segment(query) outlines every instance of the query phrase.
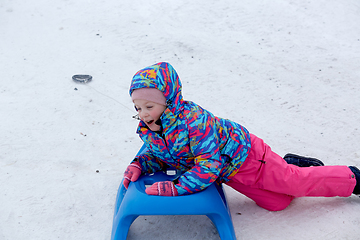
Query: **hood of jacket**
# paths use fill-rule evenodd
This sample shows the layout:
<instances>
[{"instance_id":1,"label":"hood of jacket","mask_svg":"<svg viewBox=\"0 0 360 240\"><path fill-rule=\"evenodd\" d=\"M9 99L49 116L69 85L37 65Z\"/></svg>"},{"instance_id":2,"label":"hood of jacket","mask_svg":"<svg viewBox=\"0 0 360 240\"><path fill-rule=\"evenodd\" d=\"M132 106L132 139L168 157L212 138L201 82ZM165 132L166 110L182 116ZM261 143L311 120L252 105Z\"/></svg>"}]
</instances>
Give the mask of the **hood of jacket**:
<instances>
[{"instance_id":1,"label":"hood of jacket","mask_svg":"<svg viewBox=\"0 0 360 240\"><path fill-rule=\"evenodd\" d=\"M140 70L133 76L129 92L131 97L133 91L140 88L155 88L162 91L167 101L167 106L175 115L179 108L183 99L181 90L182 86L178 75L174 68L168 63L164 62L160 62Z\"/></svg>"}]
</instances>

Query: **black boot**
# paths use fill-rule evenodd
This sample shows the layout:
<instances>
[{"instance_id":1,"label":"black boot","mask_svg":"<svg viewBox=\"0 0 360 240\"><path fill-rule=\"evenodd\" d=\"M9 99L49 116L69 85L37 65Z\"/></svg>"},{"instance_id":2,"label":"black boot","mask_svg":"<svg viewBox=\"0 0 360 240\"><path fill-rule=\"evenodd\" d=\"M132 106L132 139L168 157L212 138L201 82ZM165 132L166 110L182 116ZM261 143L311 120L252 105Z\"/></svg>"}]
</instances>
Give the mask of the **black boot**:
<instances>
[{"instance_id":1,"label":"black boot","mask_svg":"<svg viewBox=\"0 0 360 240\"><path fill-rule=\"evenodd\" d=\"M353 166L349 166L350 170L354 173L354 177L356 178L356 182L357 182L355 187L353 191L353 195L354 194L360 195L360 171L357 167Z\"/></svg>"},{"instance_id":2,"label":"black boot","mask_svg":"<svg viewBox=\"0 0 360 240\"><path fill-rule=\"evenodd\" d=\"M301 167L320 166L324 166L324 163L321 161L317 159L313 158L305 157L289 153L283 157L285 161L289 164L292 164Z\"/></svg>"}]
</instances>

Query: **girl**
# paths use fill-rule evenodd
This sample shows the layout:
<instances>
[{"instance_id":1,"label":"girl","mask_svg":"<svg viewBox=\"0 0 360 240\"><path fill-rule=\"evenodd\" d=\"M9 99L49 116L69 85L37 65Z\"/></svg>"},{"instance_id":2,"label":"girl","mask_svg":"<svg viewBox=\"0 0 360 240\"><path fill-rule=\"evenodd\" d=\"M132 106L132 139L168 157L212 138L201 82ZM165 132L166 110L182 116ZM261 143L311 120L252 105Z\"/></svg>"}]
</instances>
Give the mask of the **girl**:
<instances>
[{"instance_id":1,"label":"girl","mask_svg":"<svg viewBox=\"0 0 360 240\"><path fill-rule=\"evenodd\" d=\"M259 206L271 211L278 211L286 208L295 197L312 196L322 196L326 197L339 196L346 197L352 194L360 194L360 187L357 183L360 179L360 171L356 167L338 166L325 166L317 159L306 158L291 154L285 155L284 159L275 153L271 149L263 140L248 132L246 128L235 122L217 117L193 102L183 100L180 80L176 72L170 64L162 62L143 69L136 73L131 82L130 95L137 111L140 121L137 132L147 148L146 152L137 156L127 168L124 175L124 187L128 187L130 181L136 181L142 173L152 173L170 166L184 172L176 181L157 182L146 189L146 193L151 195L174 196L189 194L203 190L215 181L226 184L255 201Z\"/></svg>"}]
</instances>

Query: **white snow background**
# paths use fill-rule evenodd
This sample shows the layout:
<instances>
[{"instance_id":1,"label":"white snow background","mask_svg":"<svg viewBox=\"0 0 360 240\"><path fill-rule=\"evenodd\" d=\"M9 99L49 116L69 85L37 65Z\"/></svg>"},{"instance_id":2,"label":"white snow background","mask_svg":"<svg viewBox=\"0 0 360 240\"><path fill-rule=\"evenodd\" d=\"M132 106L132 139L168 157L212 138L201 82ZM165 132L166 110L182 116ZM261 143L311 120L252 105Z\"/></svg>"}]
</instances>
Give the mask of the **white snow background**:
<instances>
[{"instance_id":1,"label":"white snow background","mask_svg":"<svg viewBox=\"0 0 360 240\"><path fill-rule=\"evenodd\" d=\"M184 99L196 102L216 115L239 122L251 132L263 138L280 156L290 152L319 158L328 165L360 165L360 0L316 0L311 1L289 0L260 1L248 0L151 1L139 0L98 1L76 0L33 1L1 0L0 5L0 193L0 240L32 239L37 240L59 239L74 240L85 239L110 240L115 197L124 171L142 144L135 132L137 123L132 117L135 113L128 91L132 76L142 68L160 61L167 61L175 67L182 81ZM226 187L237 239L360 239L360 198L356 196L345 198L298 198L284 211L270 212L259 207L251 200ZM218 232L206 216L145 216L137 219L130 228L128 239L219 239ZM77 84L70 78L75 74L91 74L94 80L87 84Z\"/></svg>"}]
</instances>

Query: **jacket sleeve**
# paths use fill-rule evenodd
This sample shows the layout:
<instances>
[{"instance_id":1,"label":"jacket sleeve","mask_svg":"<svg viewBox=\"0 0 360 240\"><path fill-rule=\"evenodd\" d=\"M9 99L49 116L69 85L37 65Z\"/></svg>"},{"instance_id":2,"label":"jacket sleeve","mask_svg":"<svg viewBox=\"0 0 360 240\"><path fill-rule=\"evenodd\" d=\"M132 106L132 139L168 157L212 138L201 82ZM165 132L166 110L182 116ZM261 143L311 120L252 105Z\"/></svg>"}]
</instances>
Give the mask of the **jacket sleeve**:
<instances>
[{"instance_id":1,"label":"jacket sleeve","mask_svg":"<svg viewBox=\"0 0 360 240\"><path fill-rule=\"evenodd\" d=\"M179 195L184 195L203 190L213 183L219 176L222 166L218 135L216 129L216 124L214 116L210 113L201 109L197 109L196 111L191 111L187 119L187 123L189 131L190 147L192 153L194 157L194 166L189 170L179 177L178 182L175 186L177 189Z\"/></svg>"},{"instance_id":2,"label":"jacket sleeve","mask_svg":"<svg viewBox=\"0 0 360 240\"><path fill-rule=\"evenodd\" d=\"M153 173L161 170L165 168L166 168L167 165L163 162L154 157L148 149L146 149L146 151L136 156L135 159L131 162L138 161L140 164L142 169L142 173Z\"/></svg>"}]
</instances>

